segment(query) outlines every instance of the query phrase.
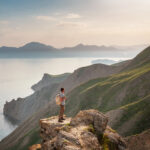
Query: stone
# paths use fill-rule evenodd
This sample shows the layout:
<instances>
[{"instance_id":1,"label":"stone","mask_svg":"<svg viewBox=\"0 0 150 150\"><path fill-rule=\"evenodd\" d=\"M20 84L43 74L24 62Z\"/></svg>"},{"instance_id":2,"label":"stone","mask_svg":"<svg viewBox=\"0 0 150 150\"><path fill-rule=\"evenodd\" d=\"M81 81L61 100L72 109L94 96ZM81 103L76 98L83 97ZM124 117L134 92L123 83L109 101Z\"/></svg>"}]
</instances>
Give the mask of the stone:
<instances>
[{"instance_id":1,"label":"stone","mask_svg":"<svg viewBox=\"0 0 150 150\"><path fill-rule=\"evenodd\" d=\"M42 150L105 150L106 148L109 150L125 150L126 148L126 144L122 137L115 131L108 126L107 127L108 118L103 114L96 110L87 110L81 111L73 118L68 118L63 122L62 123L58 122L58 117L56 116L40 120L40 124L41 130L40 134L42 139L43 140L41 144ZM100 139L98 135L102 135Z\"/></svg>"}]
</instances>

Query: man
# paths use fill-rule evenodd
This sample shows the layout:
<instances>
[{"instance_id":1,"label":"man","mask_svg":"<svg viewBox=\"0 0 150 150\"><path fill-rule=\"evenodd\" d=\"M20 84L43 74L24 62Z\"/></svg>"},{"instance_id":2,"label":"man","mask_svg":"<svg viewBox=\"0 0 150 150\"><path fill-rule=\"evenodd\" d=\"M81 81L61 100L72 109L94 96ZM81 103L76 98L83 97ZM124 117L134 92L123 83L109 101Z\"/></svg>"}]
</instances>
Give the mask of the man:
<instances>
[{"instance_id":1,"label":"man","mask_svg":"<svg viewBox=\"0 0 150 150\"><path fill-rule=\"evenodd\" d=\"M61 88L60 91L60 96L59 94L60 98L60 109L58 122L63 122L63 120L65 120L63 116L64 114L65 107L65 103L66 97L65 96L65 92L64 88Z\"/></svg>"}]
</instances>

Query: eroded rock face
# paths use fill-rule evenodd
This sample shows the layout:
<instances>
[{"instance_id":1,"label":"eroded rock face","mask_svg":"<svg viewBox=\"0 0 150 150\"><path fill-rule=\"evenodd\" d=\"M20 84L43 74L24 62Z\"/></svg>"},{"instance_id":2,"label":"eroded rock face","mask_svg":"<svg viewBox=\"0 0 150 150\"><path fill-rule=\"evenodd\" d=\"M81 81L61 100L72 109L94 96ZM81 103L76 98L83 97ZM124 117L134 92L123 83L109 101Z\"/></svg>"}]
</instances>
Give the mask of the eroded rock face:
<instances>
[{"instance_id":1,"label":"eroded rock face","mask_svg":"<svg viewBox=\"0 0 150 150\"><path fill-rule=\"evenodd\" d=\"M87 125L93 125L94 127L94 128L98 134L102 134L103 132L106 128L107 122L108 122L108 118L103 114L96 110L84 110L86 111L81 111L73 118L72 119L70 123L70 125L74 126Z\"/></svg>"},{"instance_id":2,"label":"eroded rock face","mask_svg":"<svg viewBox=\"0 0 150 150\"><path fill-rule=\"evenodd\" d=\"M126 150L150 150L150 129L147 130L139 134L130 136L125 138L126 141L128 145L128 149Z\"/></svg>"},{"instance_id":3,"label":"eroded rock face","mask_svg":"<svg viewBox=\"0 0 150 150\"><path fill-rule=\"evenodd\" d=\"M125 150L126 148L126 144L122 137L117 134L116 131L112 130L108 125L107 127L108 118L103 114L96 110L83 110L85 111L81 111L73 118L66 118L66 120L62 123L58 123L58 118L57 116L45 119L40 119L41 132L40 134L43 140L42 144L42 150L107 150Z\"/></svg>"}]
</instances>

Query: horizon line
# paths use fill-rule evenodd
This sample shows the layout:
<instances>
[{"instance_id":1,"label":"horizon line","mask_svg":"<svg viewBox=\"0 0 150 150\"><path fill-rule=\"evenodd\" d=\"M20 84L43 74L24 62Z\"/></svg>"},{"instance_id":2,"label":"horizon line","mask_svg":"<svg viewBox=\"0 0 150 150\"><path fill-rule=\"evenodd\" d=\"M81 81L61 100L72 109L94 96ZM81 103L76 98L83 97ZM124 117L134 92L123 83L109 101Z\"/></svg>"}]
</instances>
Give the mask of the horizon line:
<instances>
[{"instance_id":1,"label":"horizon line","mask_svg":"<svg viewBox=\"0 0 150 150\"><path fill-rule=\"evenodd\" d=\"M55 46L44 43L37 41L30 41L32 42L28 42L20 46L8 46L4 45L0 46L0 48L4 47L8 47L19 48L24 46L28 44L35 43L42 44L46 46L50 46L54 48L61 49L66 48L70 48L75 47L79 45L88 46L96 46L103 47L101 46L110 47L125 47L140 46L148 46L149 45L150 47L150 44L146 43L136 44L130 45L132 44L128 45L122 45L112 44L108 45L102 44L101 45L95 44L88 44L80 43L70 46L56 47Z\"/></svg>"}]
</instances>

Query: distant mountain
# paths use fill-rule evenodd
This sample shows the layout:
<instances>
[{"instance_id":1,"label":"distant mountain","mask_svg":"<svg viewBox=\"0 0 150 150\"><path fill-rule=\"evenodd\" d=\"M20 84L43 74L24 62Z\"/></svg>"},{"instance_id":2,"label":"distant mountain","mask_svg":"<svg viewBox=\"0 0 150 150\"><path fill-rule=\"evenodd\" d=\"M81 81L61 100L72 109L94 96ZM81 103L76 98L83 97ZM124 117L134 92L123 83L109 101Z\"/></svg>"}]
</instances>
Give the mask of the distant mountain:
<instances>
[{"instance_id":1,"label":"distant mountain","mask_svg":"<svg viewBox=\"0 0 150 150\"><path fill-rule=\"evenodd\" d=\"M37 58L42 57L48 57L46 56L50 57L51 55L55 55L55 54L57 51L57 49L51 46L49 46L36 42L33 42L29 43L21 47L4 47L6 46L0 47L0 58L24 58L24 57L26 58L39 57Z\"/></svg>"},{"instance_id":2,"label":"distant mountain","mask_svg":"<svg viewBox=\"0 0 150 150\"><path fill-rule=\"evenodd\" d=\"M94 60L90 63L95 64L108 64L106 65L114 64L120 61L117 61L109 59L97 59L95 60Z\"/></svg>"},{"instance_id":3,"label":"distant mountain","mask_svg":"<svg viewBox=\"0 0 150 150\"><path fill-rule=\"evenodd\" d=\"M89 45L79 44L73 47L65 47L60 50L64 51L68 50L69 51L93 51L108 50L112 50L110 51L116 50L120 50L114 47L109 46L107 47L108 46L103 46Z\"/></svg>"},{"instance_id":4,"label":"distant mountain","mask_svg":"<svg viewBox=\"0 0 150 150\"><path fill-rule=\"evenodd\" d=\"M35 52L40 51L53 51L57 50L57 49L51 46L36 42L30 42L32 43L27 43L27 44L21 47L18 48L23 51L28 51L26 50L31 51L37 51Z\"/></svg>"},{"instance_id":5,"label":"distant mountain","mask_svg":"<svg viewBox=\"0 0 150 150\"><path fill-rule=\"evenodd\" d=\"M79 44L75 46L72 47L56 48L52 46L43 44L38 42L31 42L24 45L25 46L17 47L5 47L7 46L0 47L0 58L31 58L38 57L36 58L45 57L74 57L78 56L83 57L87 56L88 57L126 57L130 56L131 57L135 56L141 49L142 51L142 45L138 51L135 50L133 46L129 47L121 47L107 46L101 45L103 46L89 45ZM129 53L128 54L124 52L126 52L126 50L131 50L127 52ZM143 46L144 48L144 45Z\"/></svg>"}]
</instances>

